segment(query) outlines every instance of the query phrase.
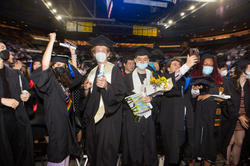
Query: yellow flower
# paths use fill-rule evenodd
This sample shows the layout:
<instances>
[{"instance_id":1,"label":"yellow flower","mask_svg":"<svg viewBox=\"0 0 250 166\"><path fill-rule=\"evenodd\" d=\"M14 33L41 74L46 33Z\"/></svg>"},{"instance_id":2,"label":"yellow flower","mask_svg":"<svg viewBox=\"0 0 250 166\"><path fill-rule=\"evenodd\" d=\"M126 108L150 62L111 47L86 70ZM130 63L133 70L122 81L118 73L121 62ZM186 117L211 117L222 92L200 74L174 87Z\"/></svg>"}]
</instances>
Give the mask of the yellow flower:
<instances>
[{"instance_id":1,"label":"yellow flower","mask_svg":"<svg viewBox=\"0 0 250 166\"><path fill-rule=\"evenodd\" d=\"M156 80L153 76L150 81L152 83L150 84L155 84L156 82Z\"/></svg>"},{"instance_id":2,"label":"yellow flower","mask_svg":"<svg viewBox=\"0 0 250 166\"><path fill-rule=\"evenodd\" d=\"M167 79L163 76L162 78L161 76L161 80L164 82L166 82Z\"/></svg>"},{"instance_id":3,"label":"yellow flower","mask_svg":"<svg viewBox=\"0 0 250 166\"><path fill-rule=\"evenodd\" d=\"M168 86L167 82L165 82L164 88L167 88Z\"/></svg>"}]
</instances>

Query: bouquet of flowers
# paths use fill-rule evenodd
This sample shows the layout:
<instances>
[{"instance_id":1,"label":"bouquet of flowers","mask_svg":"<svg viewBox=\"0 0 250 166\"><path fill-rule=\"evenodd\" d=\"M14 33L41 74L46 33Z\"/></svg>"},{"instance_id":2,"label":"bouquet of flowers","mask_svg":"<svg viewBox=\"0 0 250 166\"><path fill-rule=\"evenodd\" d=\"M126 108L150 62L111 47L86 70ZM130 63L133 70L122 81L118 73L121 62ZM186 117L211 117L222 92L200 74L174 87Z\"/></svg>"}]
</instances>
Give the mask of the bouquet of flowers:
<instances>
[{"instance_id":1,"label":"bouquet of flowers","mask_svg":"<svg viewBox=\"0 0 250 166\"><path fill-rule=\"evenodd\" d=\"M173 88L173 85L172 78L165 79L167 78L163 76L158 76L158 78L152 77L150 80L150 84L151 85L147 86L147 95L149 95L153 96L153 97L158 95L162 95L164 92L169 91Z\"/></svg>"},{"instance_id":2,"label":"bouquet of flowers","mask_svg":"<svg viewBox=\"0 0 250 166\"><path fill-rule=\"evenodd\" d=\"M172 89L173 85L172 78L166 79L163 75L163 77L158 76L158 78L153 77L149 80L148 81L144 80L144 84L141 87L142 90L141 93L136 93L132 95L125 97L125 100L132 111L135 117L136 122L140 122L141 117L143 117L148 118L151 114L153 106L152 107L151 103L146 103L142 102L142 98L146 96L150 96L154 97L158 95L163 95L163 93Z\"/></svg>"}]
</instances>

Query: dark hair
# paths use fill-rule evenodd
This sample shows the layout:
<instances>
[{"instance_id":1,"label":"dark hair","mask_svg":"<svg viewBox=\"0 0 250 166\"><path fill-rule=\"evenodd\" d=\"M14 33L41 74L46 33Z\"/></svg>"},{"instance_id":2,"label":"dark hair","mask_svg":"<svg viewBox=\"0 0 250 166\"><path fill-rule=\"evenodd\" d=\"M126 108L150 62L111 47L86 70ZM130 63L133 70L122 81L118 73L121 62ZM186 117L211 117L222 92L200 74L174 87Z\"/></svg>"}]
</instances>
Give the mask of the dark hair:
<instances>
[{"instance_id":1,"label":"dark hair","mask_svg":"<svg viewBox=\"0 0 250 166\"><path fill-rule=\"evenodd\" d=\"M211 75L211 76L214 80L214 84L218 86L219 86L223 83L222 78L218 70L218 66L215 58L214 57L212 58L211 56L211 58L213 61L213 71ZM202 72L203 68L203 64L205 59L209 59L207 58L205 58L201 60L199 64L196 65L192 72L192 77L200 77L204 74Z\"/></svg>"},{"instance_id":2,"label":"dark hair","mask_svg":"<svg viewBox=\"0 0 250 166\"><path fill-rule=\"evenodd\" d=\"M231 77L236 80L236 90L239 92L241 92L240 77L245 71L247 67L249 64L247 64L243 66L236 66L235 69L234 75ZM247 79L249 84L250 84L250 79Z\"/></svg>"},{"instance_id":3,"label":"dark hair","mask_svg":"<svg viewBox=\"0 0 250 166\"><path fill-rule=\"evenodd\" d=\"M67 65L65 65L66 70L67 71L62 74L64 75L60 75L56 74L56 73L52 67L52 70L58 82L60 82L64 87L68 88L70 86L71 82L70 77L70 73ZM52 66L56 63L52 63L52 65L50 66Z\"/></svg>"},{"instance_id":4,"label":"dark hair","mask_svg":"<svg viewBox=\"0 0 250 166\"><path fill-rule=\"evenodd\" d=\"M178 58L171 58L173 59L169 59L171 60L167 63L166 68L169 68L171 66L172 62L176 61L180 63L181 66L182 64L182 60Z\"/></svg>"},{"instance_id":5,"label":"dark hair","mask_svg":"<svg viewBox=\"0 0 250 166\"><path fill-rule=\"evenodd\" d=\"M130 56L125 58L124 57L123 64L125 64L130 60L134 60L134 57Z\"/></svg>"}]
</instances>

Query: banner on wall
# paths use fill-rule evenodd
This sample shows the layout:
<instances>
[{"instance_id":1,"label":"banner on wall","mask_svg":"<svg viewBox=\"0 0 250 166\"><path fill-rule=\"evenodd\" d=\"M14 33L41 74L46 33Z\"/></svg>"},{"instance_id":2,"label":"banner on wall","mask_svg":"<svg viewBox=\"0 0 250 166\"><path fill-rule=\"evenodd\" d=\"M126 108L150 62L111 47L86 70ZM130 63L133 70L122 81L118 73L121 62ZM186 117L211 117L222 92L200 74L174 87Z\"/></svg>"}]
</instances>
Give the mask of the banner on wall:
<instances>
[{"instance_id":1,"label":"banner on wall","mask_svg":"<svg viewBox=\"0 0 250 166\"><path fill-rule=\"evenodd\" d=\"M134 25L133 28L133 35L144 36L150 36L157 37L157 33L158 29L156 27L140 26Z\"/></svg>"}]
</instances>

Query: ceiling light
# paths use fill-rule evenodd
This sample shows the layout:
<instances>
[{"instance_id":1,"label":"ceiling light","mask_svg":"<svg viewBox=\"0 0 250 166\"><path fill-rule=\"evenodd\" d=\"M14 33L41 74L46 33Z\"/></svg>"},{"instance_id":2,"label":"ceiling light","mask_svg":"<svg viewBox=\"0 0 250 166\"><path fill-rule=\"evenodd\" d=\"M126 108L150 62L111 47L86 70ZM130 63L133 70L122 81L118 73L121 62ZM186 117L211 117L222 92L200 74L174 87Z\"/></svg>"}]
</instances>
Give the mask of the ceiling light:
<instances>
[{"instance_id":1,"label":"ceiling light","mask_svg":"<svg viewBox=\"0 0 250 166\"><path fill-rule=\"evenodd\" d=\"M58 11L55 9L51 10L55 13Z\"/></svg>"},{"instance_id":2,"label":"ceiling light","mask_svg":"<svg viewBox=\"0 0 250 166\"><path fill-rule=\"evenodd\" d=\"M51 7L52 5L52 3L51 2L47 2L47 5Z\"/></svg>"},{"instance_id":3,"label":"ceiling light","mask_svg":"<svg viewBox=\"0 0 250 166\"><path fill-rule=\"evenodd\" d=\"M59 14L56 18L57 20L61 20L62 18Z\"/></svg>"},{"instance_id":4,"label":"ceiling light","mask_svg":"<svg viewBox=\"0 0 250 166\"><path fill-rule=\"evenodd\" d=\"M193 5L191 6L190 6L189 10L191 10L195 9L195 6Z\"/></svg>"},{"instance_id":5,"label":"ceiling light","mask_svg":"<svg viewBox=\"0 0 250 166\"><path fill-rule=\"evenodd\" d=\"M185 14L186 13L182 12L181 11L180 16L184 16Z\"/></svg>"},{"instance_id":6,"label":"ceiling light","mask_svg":"<svg viewBox=\"0 0 250 166\"><path fill-rule=\"evenodd\" d=\"M172 24L173 22L173 20L170 20L169 19L168 24Z\"/></svg>"},{"instance_id":7,"label":"ceiling light","mask_svg":"<svg viewBox=\"0 0 250 166\"><path fill-rule=\"evenodd\" d=\"M166 29L170 26L168 24L164 24L164 26Z\"/></svg>"}]
</instances>

